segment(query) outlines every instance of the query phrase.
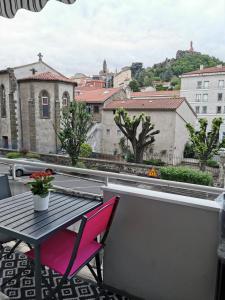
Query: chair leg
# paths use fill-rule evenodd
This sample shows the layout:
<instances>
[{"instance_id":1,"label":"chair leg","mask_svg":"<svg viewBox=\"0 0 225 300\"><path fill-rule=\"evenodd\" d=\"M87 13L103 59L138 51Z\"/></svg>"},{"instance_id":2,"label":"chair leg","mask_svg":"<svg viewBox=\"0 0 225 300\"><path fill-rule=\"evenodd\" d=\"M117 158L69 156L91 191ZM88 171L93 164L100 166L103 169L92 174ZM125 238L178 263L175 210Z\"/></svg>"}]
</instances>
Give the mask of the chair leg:
<instances>
[{"instance_id":1,"label":"chair leg","mask_svg":"<svg viewBox=\"0 0 225 300\"><path fill-rule=\"evenodd\" d=\"M97 283L99 282L99 278L98 277L94 271L91 265L89 264L91 263L87 263L87 265L90 271Z\"/></svg>"},{"instance_id":2,"label":"chair leg","mask_svg":"<svg viewBox=\"0 0 225 300\"><path fill-rule=\"evenodd\" d=\"M57 299L56 294L57 292L58 294L58 292L66 281L67 280L67 276L64 275L61 279L59 283L56 288L52 289L49 285L48 283L47 287L49 288L50 292L49 296L45 299L48 300Z\"/></svg>"},{"instance_id":3,"label":"chair leg","mask_svg":"<svg viewBox=\"0 0 225 300\"><path fill-rule=\"evenodd\" d=\"M98 278L98 282L101 283L103 282L101 268L100 254L98 252L95 257L96 263L97 274Z\"/></svg>"}]
</instances>

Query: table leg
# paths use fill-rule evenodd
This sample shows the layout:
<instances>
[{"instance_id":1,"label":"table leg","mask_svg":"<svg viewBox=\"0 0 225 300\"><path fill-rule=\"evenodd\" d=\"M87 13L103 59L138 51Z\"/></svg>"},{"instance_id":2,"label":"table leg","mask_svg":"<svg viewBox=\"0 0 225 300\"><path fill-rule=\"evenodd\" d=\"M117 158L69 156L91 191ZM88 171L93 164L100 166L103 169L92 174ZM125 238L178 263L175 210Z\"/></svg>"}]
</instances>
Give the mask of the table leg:
<instances>
[{"instance_id":1,"label":"table leg","mask_svg":"<svg viewBox=\"0 0 225 300\"><path fill-rule=\"evenodd\" d=\"M35 289L36 295L35 299L37 300L41 300L42 299L41 286L41 278L42 280L41 274L40 251L40 245L36 245L34 249L35 253L35 285Z\"/></svg>"}]
</instances>

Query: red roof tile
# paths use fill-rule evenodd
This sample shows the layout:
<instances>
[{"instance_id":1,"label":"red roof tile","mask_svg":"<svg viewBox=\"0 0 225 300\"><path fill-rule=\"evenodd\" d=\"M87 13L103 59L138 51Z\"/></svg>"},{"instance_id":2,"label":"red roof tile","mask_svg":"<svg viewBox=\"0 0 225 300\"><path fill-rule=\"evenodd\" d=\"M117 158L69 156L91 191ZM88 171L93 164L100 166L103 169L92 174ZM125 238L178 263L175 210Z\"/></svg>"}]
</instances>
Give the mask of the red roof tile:
<instances>
[{"instance_id":1,"label":"red roof tile","mask_svg":"<svg viewBox=\"0 0 225 300\"><path fill-rule=\"evenodd\" d=\"M102 89L88 90L82 90L79 95L77 95L75 96L75 100L83 102L104 103L102 102L104 102L113 95L117 93L122 89L119 88L100 88Z\"/></svg>"},{"instance_id":2,"label":"red roof tile","mask_svg":"<svg viewBox=\"0 0 225 300\"><path fill-rule=\"evenodd\" d=\"M199 74L210 73L218 73L225 72L225 66L214 66L216 67L212 67L200 69L190 72L182 74L182 76L185 75Z\"/></svg>"},{"instance_id":3,"label":"red roof tile","mask_svg":"<svg viewBox=\"0 0 225 300\"><path fill-rule=\"evenodd\" d=\"M72 80L62 75L63 76L50 72L43 72L45 73L40 73L24 78L23 78L17 81L25 82L23 81L55 81L64 82L74 84L76 83Z\"/></svg>"},{"instance_id":4,"label":"red roof tile","mask_svg":"<svg viewBox=\"0 0 225 300\"><path fill-rule=\"evenodd\" d=\"M154 99L140 99L136 100L132 99L118 100L113 101L106 105L107 106L103 109L106 110L113 110L119 108L124 108L128 110L175 110L181 105L184 100L185 102L185 98L156 98Z\"/></svg>"},{"instance_id":5,"label":"red roof tile","mask_svg":"<svg viewBox=\"0 0 225 300\"><path fill-rule=\"evenodd\" d=\"M149 97L147 98L162 97L169 97L169 98L174 96L175 97L180 96L180 91L178 90L173 90L171 91L151 91L139 92L135 92L131 93L131 98L142 98Z\"/></svg>"}]
</instances>

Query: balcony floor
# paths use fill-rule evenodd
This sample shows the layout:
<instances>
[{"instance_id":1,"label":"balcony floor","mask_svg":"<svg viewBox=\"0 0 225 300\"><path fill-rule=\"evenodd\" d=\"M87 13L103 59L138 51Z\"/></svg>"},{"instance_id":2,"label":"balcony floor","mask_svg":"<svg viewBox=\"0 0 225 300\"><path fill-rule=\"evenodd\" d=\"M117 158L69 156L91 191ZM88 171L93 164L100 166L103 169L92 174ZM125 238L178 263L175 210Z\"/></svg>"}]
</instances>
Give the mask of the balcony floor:
<instances>
[{"instance_id":1,"label":"balcony floor","mask_svg":"<svg viewBox=\"0 0 225 300\"><path fill-rule=\"evenodd\" d=\"M96 299L125 300L129 300L127 297L119 295L109 291L107 291L107 295L100 296L100 292L98 287L93 283L89 281L84 280L79 277L75 277L72 280L67 282L62 288L56 299L61 300L89 300ZM33 271L27 270L23 276L16 280L13 280L6 285L2 288L2 292L9 297L8 299L14 300L18 299L29 300L34 300L35 293L34 286L34 276ZM20 270L25 268L27 264L25 255L21 252L17 252L12 255L9 259L4 260L4 259L0 261L0 285L16 274ZM60 275L50 270L46 269L44 270L43 275L50 283L52 287L56 286L60 278ZM47 289L43 284L42 292L46 296ZM6 253L10 250L7 246L4 251Z\"/></svg>"}]
</instances>

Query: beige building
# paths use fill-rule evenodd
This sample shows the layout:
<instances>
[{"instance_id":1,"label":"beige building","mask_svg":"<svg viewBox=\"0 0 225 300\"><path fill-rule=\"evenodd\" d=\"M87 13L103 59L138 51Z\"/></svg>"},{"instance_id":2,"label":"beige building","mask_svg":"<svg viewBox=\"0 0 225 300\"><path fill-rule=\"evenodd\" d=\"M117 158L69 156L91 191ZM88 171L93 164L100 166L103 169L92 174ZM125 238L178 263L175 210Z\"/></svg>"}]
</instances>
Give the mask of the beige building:
<instances>
[{"instance_id":1,"label":"beige building","mask_svg":"<svg viewBox=\"0 0 225 300\"><path fill-rule=\"evenodd\" d=\"M129 84L129 83L132 79L132 72L130 67L124 67L120 72L114 75L113 83L113 87L116 88L126 88Z\"/></svg>"},{"instance_id":2,"label":"beige building","mask_svg":"<svg viewBox=\"0 0 225 300\"><path fill-rule=\"evenodd\" d=\"M156 135L156 140L153 146L152 150L154 154L161 155L163 160L163 156L171 157L171 164L174 157L182 159L185 144L188 140L188 133L185 125L189 122L190 123L195 124L196 118L196 114L188 103L184 98L157 98L150 100L146 99L114 101L105 106L103 113L103 121L102 119L103 127L103 146L102 153L112 154L120 152L119 145L118 145L121 138L123 136L121 132L114 122L114 116L116 109L122 107L126 109L132 117L143 112L147 115L151 116L152 123L155 124L155 129L160 130L160 134Z\"/></svg>"}]
</instances>

